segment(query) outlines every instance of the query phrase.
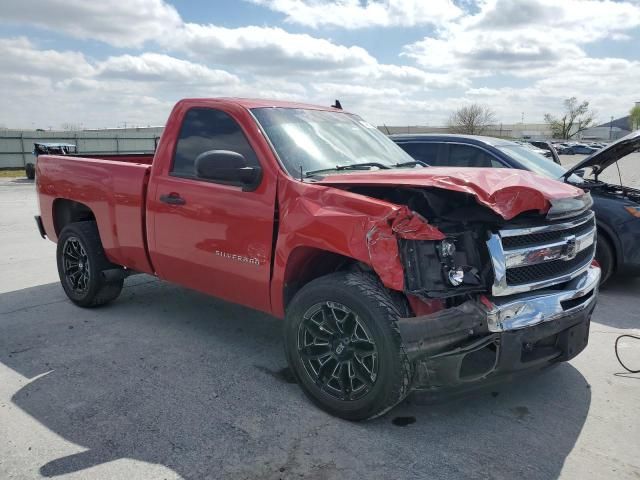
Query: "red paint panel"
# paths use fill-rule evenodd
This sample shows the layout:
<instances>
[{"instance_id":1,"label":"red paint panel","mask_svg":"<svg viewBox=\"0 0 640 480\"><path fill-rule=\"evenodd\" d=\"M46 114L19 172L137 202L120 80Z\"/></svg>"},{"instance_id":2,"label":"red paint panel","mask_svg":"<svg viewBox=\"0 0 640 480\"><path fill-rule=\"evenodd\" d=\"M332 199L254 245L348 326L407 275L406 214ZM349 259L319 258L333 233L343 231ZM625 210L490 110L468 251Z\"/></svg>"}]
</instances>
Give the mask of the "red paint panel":
<instances>
[{"instance_id":1,"label":"red paint panel","mask_svg":"<svg viewBox=\"0 0 640 480\"><path fill-rule=\"evenodd\" d=\"M84 154L76 156L67 156L70 158L86 158L97 159L121 162L128 163L135 163L145 165L152 165L154 157L153 154Z\"/></svg>"},{"instance_id":2,"label":"red paint panel","mask_svg":"<svg viewBox=\"0 0 640 480\"><path fill-rule=\"evenodd\" d=\"M103 160L42 155L38 157L36 179L42 219L48 238L57 241L53 216L53 204L56 199L66 199L79 202L90 208L95 216L105 252L110 261L142 272L154 273L147 258L144 240L143 223L144 193L149 166Z\"/></svg>"},{"instance_id":3,"label":"red paint panel","mask_svg":"<svg viewBox=\"0 0 640 480\"><path fill-rule=\"evenodd\" d=\"M150 255L159 277L220 298L267 312L271 312L270 283L276 191L277 164L269 148L249 113L231 101L206 100L183 100L174 107L158 147L152 173L147 201L147 229ZM195 179L170 176L171 165L182 122L187 111L194 107L208 107L226 112L239 124L253 149L263 170L263 177L260 185L255 191L247 192L238 187ZM160 201L160 195L178 193L185 201L184 205L168 205Z\"/></svg>"},{"instance_id":4,"label":"red paint panel","mask_svg":"<svg viewBox=\"0 0 640 480\"><path fill-rule=\"evenodd\" d=\"M281 174L278 186L278 198L280 209L280 222L276 248L271 290L273 313L279 316L284 316L283 294L285 270L291 254L296 249L303 247L329 251L354 259L372 267L387 287L402 291L404 282L397 241L397 237L435 240L445 238L442 233L406 207L342 190L320 185L300 182Z\"/></svg>"},{"instance_id":5,"label":"red paint panel","mask_svg":"<svg viewBox=\"0 0 640 480\"><path fill-rule=\"evenodd\" d=\"M576 197L583 194L582 190L564 183L521 170L485 168L462 168L431 167L423 169L384 170L361 173L338 174L326 176L319 184L328 185L365 185L369 186L392 185L412 187L429 187L472 194L479 203L489 208L507 220L527 211L535 210L543 214L550 210L550 200Z\"/></svg>"}]
</instances>

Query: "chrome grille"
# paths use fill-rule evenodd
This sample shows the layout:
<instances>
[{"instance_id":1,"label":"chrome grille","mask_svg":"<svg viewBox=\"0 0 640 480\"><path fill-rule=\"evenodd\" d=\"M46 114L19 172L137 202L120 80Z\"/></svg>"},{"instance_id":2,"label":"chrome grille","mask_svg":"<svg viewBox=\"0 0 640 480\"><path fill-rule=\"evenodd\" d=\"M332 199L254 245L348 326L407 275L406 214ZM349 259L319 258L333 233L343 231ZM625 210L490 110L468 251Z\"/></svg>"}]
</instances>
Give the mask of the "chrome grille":
<instances>
[{"instance_id":1,"label":"chrome grille","mask_svg":"<svg viewBox=\"0 0 640 480\"><path fill-rule=\"evenodd\" d=\"M592 211L578 217L564 222L523 228L509 228L501 230L491 236L487 243L491 255L495 277L493 288L493 295L508 295L547 287L570 280L586 270L595 255L596 232L595 219Z\"/></svg>"}]
</instances>

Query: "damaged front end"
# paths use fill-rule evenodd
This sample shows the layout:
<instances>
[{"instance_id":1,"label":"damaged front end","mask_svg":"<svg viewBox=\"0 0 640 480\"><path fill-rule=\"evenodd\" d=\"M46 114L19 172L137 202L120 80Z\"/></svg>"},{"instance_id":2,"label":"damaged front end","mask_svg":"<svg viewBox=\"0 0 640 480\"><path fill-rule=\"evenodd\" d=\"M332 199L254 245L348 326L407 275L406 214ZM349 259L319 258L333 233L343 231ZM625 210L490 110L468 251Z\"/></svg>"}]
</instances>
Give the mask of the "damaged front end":
<instances>
[{"instance_id":1,"label":"damaged front end","mask_svg":"<svg viewBox=\"0 0 640 480\"><path fill-rule=\"evenodd\" d=\"M384 200L401 201L407 206L385 221L370 230L369 249L374 261L376 254L398 259L401 268L393 270L396 276L402 275L402 290L406 294L415 316L399 319L398 324L406 352L415 365L414 388L436 393L470 389L570 359L584 349L588 340L589 322L595 303L601 270L591 263L595 252L595 222L588 197L570 214L558 215L558 207L545 217L536 212L507 220L472 203L462 195L449 192L433 192L411 189L382 196ZM386 247L380 250L380 242L386 242ZM391 277L390 269L381 274Z\"/></svg>"},{"instance_id":2,"label":"damaged front end","mask_svg":"<svg viewBox=\"0 0 640 480\"><path fill-rule=\"evenodd\" d=\"M592 212L584 212L576 218L542 222L532 218L498 224L479 224L471 222L447 229L444 240L429 241L398 239L405 277L405 291L414 307L419 303L433 306L436 301L440 308L414 317L399 319L398 324L408 355L415 365L414 388L436 393L470 389L554 364L572 358L585 348L588 340L589 322L595 303L601 270L592 263L595 250L595 224Z\"/></svg>"},{"instance_id":3,"label":"damaged front end","mask_svg":"<svg viewBox=\"0 0 640 480\"><path fill-rule=\"evenodd\" d=\"M561 289L549 289L503 298L481 295L455 306L427 315L398 319L398 325L408 356L415 364L414 388L435 394L473 389L483 385L511 378L519 374L548 367L558 362L571 359L584 349L588 343L589 319L594 308L600 274L599 268L591 268L584 274L577 277Z\"/></svg>"},{"instance_id":4,"label":"damaged front end","mask_svg":"<svg viewBox=\"0 0 640 480\"><path fill-rule=\"evenodd\" d=\"M387 289L404 293L411 311L397 323L407 355L415 366L414 388L436 393L469 388L548 366L575 356L586 346L590 317L595 305L600 269L592 263L595 251L596 229L590 197L574 187L523 172L509 171L506 176L494 170L466 169L461 172L430 168L422 172L385 172L384 176L372 174L335 175L317 183L329 190L317 190L320 201L311 204L307 193L304 203L316 218L331 219L333 238L340 237L349 248L348 255L373 269ZM368 213L349 217L348 228L336 228L346 209L364 211Z\"/></svg>"}]
</instances>

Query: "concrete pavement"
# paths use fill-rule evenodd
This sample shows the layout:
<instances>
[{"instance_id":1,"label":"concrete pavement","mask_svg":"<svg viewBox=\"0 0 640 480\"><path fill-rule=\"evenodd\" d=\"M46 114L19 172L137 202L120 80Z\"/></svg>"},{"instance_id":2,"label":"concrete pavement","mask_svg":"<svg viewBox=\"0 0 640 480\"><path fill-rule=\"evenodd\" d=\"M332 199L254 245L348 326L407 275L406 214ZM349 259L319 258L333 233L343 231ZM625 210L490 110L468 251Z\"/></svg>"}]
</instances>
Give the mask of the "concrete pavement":
<instances>
[{"instance_id":1,"label":"concrete pavement","mask_svg":"<svg viewBox=\"0 0 640 480\"><path fill-rule=\"evenodd\" d=\"M328 416L310 404L286 373L279 320L145 276L130 277L119 300L97 310L82 310L67 301L57 281L54 244L39 238L32 216L37 210L33 183L18 179L0 180L0 405L0 479L58 478L63 479L193 479L216 478L245 479L458 479L462 478L531 479L640 479L640 375L622 375L612 351L616 334L640 330L640 280L616 279L602 293L593 321L589 347L575 359L541 376L475 396L437 405L422 405L412 397L384 417L368 423L351 423Z\"/></svg>"}]
</instances>

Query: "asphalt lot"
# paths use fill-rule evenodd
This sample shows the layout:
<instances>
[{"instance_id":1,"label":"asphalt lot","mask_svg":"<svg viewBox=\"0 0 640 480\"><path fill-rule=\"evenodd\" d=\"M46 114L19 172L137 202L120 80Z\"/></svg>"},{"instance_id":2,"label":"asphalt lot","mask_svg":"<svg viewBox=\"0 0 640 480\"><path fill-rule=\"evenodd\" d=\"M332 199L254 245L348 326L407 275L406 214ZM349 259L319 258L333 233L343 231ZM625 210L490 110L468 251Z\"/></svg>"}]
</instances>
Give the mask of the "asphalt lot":
<instances>
[{"instance_id":1,"label":"asphalt lot","mask_svg":"<svg viewBox=\"0 0 640 480\"><path fill-rule=\"evenodd\" d=\"M23 479L50 477L65 479L193 479L216 478L249 479L459 479L463 478L532 479L640 479L640 375L623 375L612 351L617 333L640 331L640 280L616 279L602 292L593 320L589 347L575 359L543 375L467 398L429 406L414 396L385 417L368 423L350 423L330 417L312 406L286 374L279 320L144 276L130 277L119 300L97 310L81 310L67 301L57 280L54 244L39 238L32 216L38 211L33 183L22 179L0 179L0 364L0 479ZM640 355L629 348L625 352L639 363Z\"/></svg>"}]
</instances>

